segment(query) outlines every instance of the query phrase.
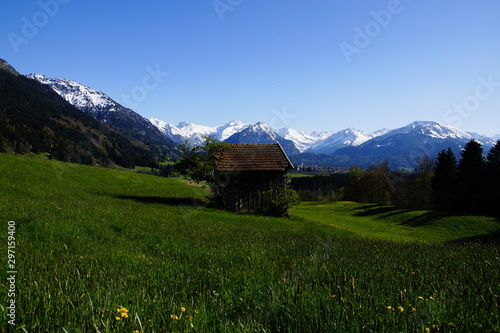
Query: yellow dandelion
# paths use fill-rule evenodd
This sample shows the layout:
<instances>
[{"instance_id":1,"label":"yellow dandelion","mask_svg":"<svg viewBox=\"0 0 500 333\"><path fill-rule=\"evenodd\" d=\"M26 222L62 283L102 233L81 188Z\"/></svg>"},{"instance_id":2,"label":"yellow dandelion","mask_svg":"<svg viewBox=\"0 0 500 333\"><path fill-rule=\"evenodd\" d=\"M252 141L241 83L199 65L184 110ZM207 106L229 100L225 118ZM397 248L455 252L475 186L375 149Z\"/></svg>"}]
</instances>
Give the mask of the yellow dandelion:
<instances>
[{"instance_id":1,"label":"yellow dandelion","mask_svg":"<svg viewBox=\"0 0 500 333\"><path fill-rule=\"evenodd\" d=\"M389 310L393 310L392 306L387 306L388 311Z\"/></svg>"},{"instance_id":2,"label":"yellow dandelion","mask_svg":"<svg viewBox=\"0 0 500 333\"><path fill-rule=\"evenodd\" d=\"M430 300L434 300L434 297L430 296L432 297L429 297Z\"/></svg>"},{"instance_id":3,"label":"yellow dandelion","mask_svg":"<svg viewBox=\"0 0 500 333\"><path fill-rule=\"evenodd\" d=\"M450 327L456 327L456 324L451 322L449 324Z\"/></svg>"},{"instance_id":4,"label":"yellow dandelion","mask_svg":"<svg viewBox=\"0 0 500 333\"><path fill-rule=\"evenodd\" d=\"M426 327L425 330L425 332L429 332L432 330L430 328Z\"/></svg>"},{"instance_id":5,"label":"yellow dandelion","mask_svg":"<svg viewBox=\"0 0 500 333\"><path fill-rule=\"evenodd\" d=\"M196 314L198 314L198 310L195 309L194 312Z\"/></svg>"},{"instance_id":6,"label":"yellow dandelion","mask_svg":"<svg viewBox=\"0 0 500 333\"><path fill-rule=\"evenodd\" d=\"M420 300L424 300L424 297L420 296L418 296L419 301Z\"/></svg>"},{"instance_id":7,"label":"yellow dandelion","mask_svg":"<svg viewBox=\"0 0 500 333\"><path fill-rule=\"evenodd\" d=\"M398 306L397 308L400 312L404 312L404 308L402 306Z\"/></svg>"},{"instance_id":8,"label":"yellow dandelion","mask_svg":"<svg viewBox=\"0 0 500 333\"><path fill-rule=\"evenodd\" d=\"M239 301L243 301L243 299L241 298L239 298Z\"/></svg>"},{"instance_id":9,"label":"yellow dandelion","mask_svg":"<svg viewBox=\"0 0 500 333\"><path fill-rule=\"evenodd\" d=\"M411 312L415 312L418 310L416 308L412 307L411 310Z\"/></svg>"},{"instance_id":10,"label":"yellow dandelion","mask_svg":"<svg viewBox=\"0 0 500 333\"><path fill-rule=\"evenodd\" d=\"M177 320L180 318L177 316L172 314L170 317L172 318L170 319Z\"/></svg>"},{"instance_id":11,"label":"yellow dandelion","mask_svg":"<svg viewBox=\"0 0 500 333\"><path fill-rule=\"evenodd\" d=\"M121 312L121 317L126 318L130 317L129 316L127 312Z\"/></svg>"},{"instance_id":12,"label":"yellow dandelion","mask_svg":"<svg viewBox=\"0 0 500 333\"><path fill-rule=\"evenodd\" d=\"M120 321L122 319L119 317L115 317L116 322L117 321Z\"/></svg>"},{"instance_id":13,"label":"yellow dandelion","mask_svg":"<svg viewBox=\"0 0 500 333\"><path fill-rule=\"evenodd\" d=\"M185 307L181 307L180 310L181 312L185 312L186 310L186 308Z\"/></svg>"}]
</instances>

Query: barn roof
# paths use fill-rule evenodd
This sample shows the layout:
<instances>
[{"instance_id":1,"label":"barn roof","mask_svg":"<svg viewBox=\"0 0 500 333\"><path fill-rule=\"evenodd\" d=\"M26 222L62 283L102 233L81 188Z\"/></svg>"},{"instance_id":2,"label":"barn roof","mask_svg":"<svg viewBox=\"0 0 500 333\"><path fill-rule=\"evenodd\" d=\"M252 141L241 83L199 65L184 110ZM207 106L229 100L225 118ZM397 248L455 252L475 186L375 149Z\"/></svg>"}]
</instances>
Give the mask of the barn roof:
<instances>
[{"instance_id":1,"label":"barn roof","mask_svg":"<svg viewBox=\"0 0 500 333\"><path fill-rule=\"evenodd\" d=\"M223 172L238 171L285 171L293 166L280 144L277 143L273 144L230 144L230 148L223 151L217 156L217 164L219 171Z\"/></svg>"}]
</instances>

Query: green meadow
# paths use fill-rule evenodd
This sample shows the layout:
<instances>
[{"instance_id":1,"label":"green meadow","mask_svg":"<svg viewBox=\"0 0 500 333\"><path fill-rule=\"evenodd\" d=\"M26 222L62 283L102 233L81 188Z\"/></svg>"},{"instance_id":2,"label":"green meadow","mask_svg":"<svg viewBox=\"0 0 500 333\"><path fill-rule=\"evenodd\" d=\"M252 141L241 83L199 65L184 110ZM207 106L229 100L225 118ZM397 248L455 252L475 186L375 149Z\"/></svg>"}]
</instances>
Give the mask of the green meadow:
<instances>
[{"instance_id":1,"label":"green meadow","mask_svg":"<svg viewBox=\"0 0 500 333\"><path fill-rule=\"evenodd\" d=\"M484 332L500 331L500 246L498 242L499 221L490 218L424 211L412 211L349 202L303 203L293 209L290 219L235 214L206 207L207 188L176 180L161 178L128 171L68 164L39 158L0 154L0 210L1 232L0 331L40 332ZM10 295L7 248L9 234L8 221L15 221L15 296ZM15 323L11 326L7 304L15 299Z\"/></svg>"},{"instance_id":2,"label":"green meadow","mask_svg":"<svg viewBox=\"0 0 500 333\"><path fill-rule=\"evenodd\" d=\"M498 232L500 228L500 223L496 218L466 214L445 212L408 210L392 206L384 206L373 204L364 204L352 202L306 202L293 209L294 215L352 232L363 236L397 242L422 242L426 243L456 241L470 238L483 239L498 237Z\"/></svg>"}]
</instances>

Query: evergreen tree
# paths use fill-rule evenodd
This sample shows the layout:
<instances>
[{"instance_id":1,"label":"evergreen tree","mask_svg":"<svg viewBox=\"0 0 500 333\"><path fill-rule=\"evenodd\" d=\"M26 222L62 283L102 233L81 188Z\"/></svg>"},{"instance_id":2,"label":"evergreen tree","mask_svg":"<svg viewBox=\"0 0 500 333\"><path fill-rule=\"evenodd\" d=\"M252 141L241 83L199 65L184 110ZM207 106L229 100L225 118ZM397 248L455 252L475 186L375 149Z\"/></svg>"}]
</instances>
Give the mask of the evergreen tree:
<instances>
[{"instance_id":1,"label":"evergreen tree","mask_svg":"<svg viewBox=\"0 0 500 333\"><path fill-rule=\"evenodd\" d=\"M437 209L449 210L453 209L456 201L455 199L457 175L457 162L454 153L449 147L447 150L443 150L438 154L435 166L434 176L432 180L432 188L435 201L435 205Z\"/></svg>"},{"instance_id":2,"label":"evergreen tree","mask_svg":"<svg viewBox=\"0 0 500 333\"><path fill-rule=\"evenodd\" d=\"M500 140L498 140L494 146L490 150L487 157L486 165L486 169L487 189L486 196L487 212L494 214L496 216L500 216L500 209L499 205L500 201Z\"/></svg>"},{"instance_id":3,"label":"evergreen tree","mask_svg":"<svg viewBox=\"0 0 500 333\"><path fill-rule=\"evenodd\" d=\"M480 143L474 140L470 140L465 146L461 154L461 159L458 166L458 202L461 209L473 212L480 212L484 208L485 190L485 159L483 155L483 149Z\"/></svg>"}]
</instances>

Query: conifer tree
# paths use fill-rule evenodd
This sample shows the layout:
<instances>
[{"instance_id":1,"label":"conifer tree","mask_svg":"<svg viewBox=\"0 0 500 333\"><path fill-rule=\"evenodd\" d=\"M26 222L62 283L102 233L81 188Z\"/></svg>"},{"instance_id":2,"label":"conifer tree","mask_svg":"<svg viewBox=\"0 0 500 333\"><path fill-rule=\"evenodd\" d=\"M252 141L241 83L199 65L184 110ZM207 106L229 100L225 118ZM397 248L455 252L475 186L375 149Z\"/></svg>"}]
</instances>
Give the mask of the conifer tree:
<instances>
[{"instance_id":1,"label":"conifer tree","mask_svg":"<svg viewBox=\"0 0 500 333\"><path fill-rule=\"evenodd\" d=\"M456 200L455 193L456 195L457 167L457 162L454 153L449 147L447 150L442 150L438 155L435 166L434 176L432 180L432 187L435 200L435 205L437 209L450 210L454 208Z\"/></svg>"},{"instance_id":2,"label":"conifer tree","mask_svg":"<svg viewBox=\"0 0 500 333\"><path fill-rule=\"evenodd\" d=\"M500 140L498 140L494 146L490 150L487 157L486 166L487 192L486 191L487 203L487 211L497 216L500 216L500 206L499 208L500 200Z\"/></svg>"},{"instance_id":3,"label":"conifer tree","mask_svg":"<svg viewBox=\"0 0 500 333\"><path fill-rule=\"evenodd\" d=\"M480 212L485 205L484 202L486 189L485 186L485 159L483 155L483 149L480 143L474 140L470 140L465 146L461 154L461 159L458 166L458 202L461 209L473 212Z\"/></svg>"}]
</instances>

